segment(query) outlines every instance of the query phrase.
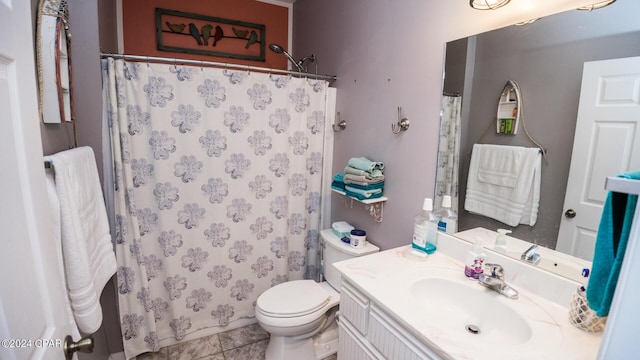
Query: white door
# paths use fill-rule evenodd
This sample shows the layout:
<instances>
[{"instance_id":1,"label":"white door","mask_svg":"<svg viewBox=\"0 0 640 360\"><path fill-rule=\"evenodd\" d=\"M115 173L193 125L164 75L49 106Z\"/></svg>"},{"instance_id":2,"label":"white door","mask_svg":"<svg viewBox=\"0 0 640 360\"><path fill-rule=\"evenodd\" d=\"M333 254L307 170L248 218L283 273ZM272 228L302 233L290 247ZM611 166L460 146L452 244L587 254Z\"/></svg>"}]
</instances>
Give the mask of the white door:
<instances>
[{"instance_id":1,"label":"white door","mask_svg":"<svg viewBox=\"0 0 640 360\"><path fill-rule=\"evenodd\" d=\"M629 170L640 170L640 57L588 62L584 64L582 83L572 157L568 180L562 219L558 237L557 250L588 260L592 260L597 231L607 193L604 187L606 178Z\"/></svg>"},{"instance_id":2,"label":"white door","mask_svg":"<svg viewBox=\"0 0 640 360\"><path fill-rule=\"evenodd\" d=\"M37 100L30 1L20 0L1 0L0 5L0 108L2 129L0 133L0 227L2 234L0 253L0 359L64 359L62 342L66 334L71 334L73 328L65 305L66 293L57 255L61 251L53 242L53 229L46 190Z\"/></svg>"}]
</instances>

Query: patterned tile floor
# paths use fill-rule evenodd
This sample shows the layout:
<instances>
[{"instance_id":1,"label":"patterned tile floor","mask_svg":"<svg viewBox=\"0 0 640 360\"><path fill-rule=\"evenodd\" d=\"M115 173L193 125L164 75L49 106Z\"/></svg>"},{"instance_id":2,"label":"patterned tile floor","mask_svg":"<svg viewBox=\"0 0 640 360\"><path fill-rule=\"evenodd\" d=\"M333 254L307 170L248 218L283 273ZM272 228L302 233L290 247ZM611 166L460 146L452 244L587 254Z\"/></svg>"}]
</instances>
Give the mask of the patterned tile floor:
<instances>
[{"instance_id":1,"label":"patterned tile floor","mask_svg":"<svg viewBox=\"0 0 640 360\"><path fill-rule=\"evenodd\" d=\"M137 360L247 360L261 360L265 359L265 353L269 338L269 334L265 331L257 324L253 324L238 329L232 330L182 343L163 348L159 352L142 354L135 359ZM335 354L323 360L336 360L337 356Z\"/></svg>"}]
</instances>

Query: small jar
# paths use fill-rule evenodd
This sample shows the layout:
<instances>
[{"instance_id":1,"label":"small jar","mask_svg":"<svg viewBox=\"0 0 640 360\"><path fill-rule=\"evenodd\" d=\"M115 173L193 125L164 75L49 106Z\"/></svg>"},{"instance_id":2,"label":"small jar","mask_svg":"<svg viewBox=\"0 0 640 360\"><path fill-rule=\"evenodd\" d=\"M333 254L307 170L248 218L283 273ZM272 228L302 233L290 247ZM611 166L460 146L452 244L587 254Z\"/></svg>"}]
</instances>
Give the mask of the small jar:
<instances>
[{"instance_id":1,"label":"small jar","mask_svg":"<svg viewBox=\"0 0 640 360\"><path fill-rule=\"evenodd\" d=\"M362 248L366 246L366 232L362 230L355 229L350 231L350 245L355 248Z\"/></svg>"}]
</instances>

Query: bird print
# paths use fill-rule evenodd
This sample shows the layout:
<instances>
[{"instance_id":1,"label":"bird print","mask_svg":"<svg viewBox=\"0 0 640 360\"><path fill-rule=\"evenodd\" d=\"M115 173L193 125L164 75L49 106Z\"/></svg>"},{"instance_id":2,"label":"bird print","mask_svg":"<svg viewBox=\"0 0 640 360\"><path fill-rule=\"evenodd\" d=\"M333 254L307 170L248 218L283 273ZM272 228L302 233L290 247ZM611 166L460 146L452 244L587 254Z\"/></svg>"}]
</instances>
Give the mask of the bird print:
<instances>
[{"instance_id":1,"label":"bird print","mask_svg":"<svg viewBox=\"0 0 640 360\"><path fill-rule=\"evenodd\" d=\"M236 37L245 39L248 34L250 32L247 30L241 30L237 29L234 27L232 27L232 30L236 36Z\"/></svg>"},{"instance_id":2,"label":"bird print","mask_svg":"<svg viewBox=\"0 0 640 360\"><path fill-rule=\"evenodd\" d=\"M215 47L216 46L218 41L223 38L224 34L223 29L218 25L216 25L215 30L213 46Z\"/></svg>"},{"instance_id":3,"label":"bird print","mask_svg":"<svg viewBox=\"0 0 640 360\"><path fill-rule=\"evenodd\" d=\"M245 47L247 50L253 43L257 42L258 38L257 39L257 34L256 32L252 30L249 38Z\"/></svg>"},{"instance_id":4,"label":"bird print","mask_svg":"<svg viewBox=\"0 0 640 360\"><path fill-rule=\"evenodd\" d=\"M202 25L201 31L204 45L207 46L208 44L208 40L211 35L211 30L213 27L212 25L208 24L203 26Z\"/></svg>"},{"instance_id":5,"label":"bird print","mask_svg":"<svg viewBox=\"0 0 640 360\"><path fill-rule=\"evenodd\" d=\"M195 24L194 23L190 23L189 25L189 29L190 33L196 40L198 45L203 45L202 41L200 38L200 34Z\"/></svg>"},{"instance_id":6,"label":"bird print","mask_svg":"<svg viewBox=\"0 0 640 360\"><path fill-rule=\"evenodd\" d=\"M168 22L166 22L166 24L170 30L171 32L178 33L182 33L183 30L185 26L185 24L172 24Z\"/></svg>"}]
</instances>

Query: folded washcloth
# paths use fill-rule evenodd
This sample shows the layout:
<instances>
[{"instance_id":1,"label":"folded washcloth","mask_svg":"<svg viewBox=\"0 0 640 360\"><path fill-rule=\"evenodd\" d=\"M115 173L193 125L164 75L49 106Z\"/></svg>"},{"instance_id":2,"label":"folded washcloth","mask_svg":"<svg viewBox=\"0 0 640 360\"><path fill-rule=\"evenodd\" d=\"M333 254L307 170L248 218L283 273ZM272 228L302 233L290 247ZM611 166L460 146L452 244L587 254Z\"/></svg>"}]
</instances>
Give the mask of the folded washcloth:
<instances>
[{"instance_id":1,"label":"folded washcloth","mask_svg":"<svg viewBox=\"0 0 640 360\"><path fill-rule=\"evenodd\" d=\"M347 184L356 184L365 186L368 185L380 183L384 182L384 176L381 176L373 178L370 177L354 175L350 174L346 174L344 177L344 183Z\"/></svg>"},{"instance_id":2,"label":"folded washcloth","mask_svg":"<svg viewBox=\"0 0 640 360\"><path fill-rule=\"evenodd\" d=\"M364 190L352 187L348 185L345 186L345 190L349 196L355 196L351 194L356 194L355 198L356 197L361 200L366 199L370 199L374 195L381 195L383 190L381 189Z\"/></svg>"},{"instance_id":3,"label":"folded washcloth","mask_svg":"<svg viewBox=\"0 0 640 360\"><path fill-rule=\"evenodd\" d=\"M343 183L344 183L344 178L345 174L343 173L338 173L334 175L333 180L334 182Z\"/></svg>"},{"instance_id":4,"label":"folded washcloth","mask_svg":"<svg viewBox=\"0 0 640 360\"><path fill-rule=\"evenodd\" d=\"M619 193L609 192L604 205L602 215L597 234L591 273L587 288L587 298L590 308L594 310L598 316L607 316L609 311L625 252L635 212L638 196ZM640 171L617 175L619 177L640 180Z\"/></svg>"},{"instance_id":5,"label":"folded washcloth","mask_svg":"<svg viewBox=\"0 0 640 360\"><path fill-rule=\"evenodd\" d=\"M348 174L360 176L364 176L368 178L375 178L384 176L381 170L375 169L374 168L373 172L369 172L364 170L358 169L348 166L346 166L344 170L345 174Z\"/></svg>"},{"instance_id":6,"label":"folded washcloth","mask_svg":"<svg viewBox=\"0 0 640 360\"><path fill-rule=\"evenodd\" d=\"M102 311L100 303L100 295L106 283L116 271L116 260L111 238L106 210L94 155L91 147L80 147L51 155L44 158L52 163L55 173L55 186L59 201L61 226L62 250L68 293L75 320L79 329L84 333L90 334L98 330L102 322Z\"/></svg>"},{"instance_id":7,"label":"folded washcloth","mask_svg":"<svg viewBox=\"0 0 640 360\"><path fill-rule=\"evenodd\" d=\"M368 159L364 157L358 158L351 158L348 162L348 166L356 169L363 170L369 172L373 176L377 176L381 175L385 165L381 162L375 162Z\"/></svg>"}]
</instances>

